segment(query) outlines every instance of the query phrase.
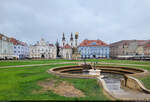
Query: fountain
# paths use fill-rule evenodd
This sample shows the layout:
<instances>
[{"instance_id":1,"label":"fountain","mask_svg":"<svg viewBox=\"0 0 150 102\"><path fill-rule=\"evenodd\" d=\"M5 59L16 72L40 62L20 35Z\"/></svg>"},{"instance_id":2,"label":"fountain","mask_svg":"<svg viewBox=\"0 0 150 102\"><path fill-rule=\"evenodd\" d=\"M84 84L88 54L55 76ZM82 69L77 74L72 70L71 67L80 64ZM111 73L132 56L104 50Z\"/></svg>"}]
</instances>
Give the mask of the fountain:
<instances>
[{"instance_id":1,"label":"fountain","mask_svg":"<svg viewBox=\"0 0 150 102\"><path fill-rule=\"evenodd\" d=\"M83 67L83 71L82 69L83 73L90 72L87 74L92 75L97 75L101 78L104 76L101 76L100 72L102 71L98 69L96 69L96 66L97 62L94 62L92 67L91 65L93 64L89 65L91 64L87 64L85 58L84 60L84 64L82 65Z\"/></svg>"},{"instance_id":2,"label":"fountain","mask_svg":"<svg viewBox=\"0 0 150 102\"><path fill-rule=\"evenodd\" d=\"M100 86L101 84L103 88L105 93L113 99L126 100L150 100L150 90L146 89L138 79L135 79L134 76L138 76L149 75L149 73L147 70L136 68L124 67L114 66L96 65L97 62L94 62L90 64L85 62L87 61L84 58L84 63L81 65L73 65L57 67L49 69L48 72L52 74L57 75L61 77L75 78L92 79L97 79L99 83ZM121 80L123 81L120 81Z\"/></svg>"}]
</instances>

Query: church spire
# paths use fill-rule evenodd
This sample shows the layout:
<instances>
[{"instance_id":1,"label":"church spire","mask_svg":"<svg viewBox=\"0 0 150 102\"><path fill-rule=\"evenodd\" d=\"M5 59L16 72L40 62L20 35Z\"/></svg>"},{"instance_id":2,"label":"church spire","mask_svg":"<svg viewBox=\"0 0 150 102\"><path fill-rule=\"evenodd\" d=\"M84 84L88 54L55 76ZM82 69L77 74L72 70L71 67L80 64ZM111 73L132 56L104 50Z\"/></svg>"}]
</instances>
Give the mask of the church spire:
<instances>
[{"instance_id":1,"label":"church spire","mask_svg":"<svg viewBox=\"0 0 150 102\"><path fill-rule=\"evenodd\" d=\"M71 34L70 41L73 41L73 35L71 31Z\"/></svg>"},{"instance_id":2,"label":"church spire","mask_svg":"<svg viewBox=\"0 0 150 102\"><path fill-rule=\"evenodd\" d=\"M63 47L65 44L66 39L65 41L65 35L63 31L63 35L62 39Z\"/></svg>"},{"instance_id":3,"label":"church spire","mask_svg":"<svg viewBox=\"0 0 150 102\"><path fill-rule=\"evenodd\" d=\"M71 31L71 34L70 41L71 47L73 47L73 35Z\"/></svg>"},{"instance_id":4,"label":"church spire","mask_svg":"<svg viewBox=\"0 0 150 102\"><path fill-rule=\"evenodd\" d=\"M62 41L65 41L65 35L63 31L63 34Z\"/></svg>"}]
</instances>

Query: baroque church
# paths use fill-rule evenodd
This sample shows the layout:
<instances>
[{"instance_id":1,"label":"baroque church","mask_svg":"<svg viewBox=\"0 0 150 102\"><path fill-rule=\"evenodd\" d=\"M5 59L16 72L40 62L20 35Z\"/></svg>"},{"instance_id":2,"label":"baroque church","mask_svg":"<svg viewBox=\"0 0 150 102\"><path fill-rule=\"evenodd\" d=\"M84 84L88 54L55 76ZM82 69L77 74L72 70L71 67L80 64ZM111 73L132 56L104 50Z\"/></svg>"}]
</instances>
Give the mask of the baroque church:
<instances>
[{"instance_id":1,"label":"baroque church","mask_svg":"<svg viewBox=\"0 0 150 102\"><path fill-rule=\"evenodd\" d=\"M60 51L60 55L61 55L63 59L74 60L80 59L80 54L78 52L78 39L79 33L77 32L76 31L75 36L74 38L72 32L70 38L69 44L66 40L66 38L64 33L63 32L62 41L62 46Z\"/></svg>"}]
</instances>

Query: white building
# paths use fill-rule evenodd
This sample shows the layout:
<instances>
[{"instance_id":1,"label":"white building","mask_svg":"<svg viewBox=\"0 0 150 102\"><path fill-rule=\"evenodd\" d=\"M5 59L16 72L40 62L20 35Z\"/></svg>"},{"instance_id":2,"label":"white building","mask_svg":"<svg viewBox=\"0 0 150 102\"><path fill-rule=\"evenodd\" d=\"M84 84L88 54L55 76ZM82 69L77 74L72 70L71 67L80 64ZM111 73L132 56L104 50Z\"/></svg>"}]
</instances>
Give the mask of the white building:
<instances>
[{"instance_id":1,"label":"white building","mask_svg":"<svg viewBox=\"0 0 150 102\"><path fill-rule=\"evenodd\" d=\"M9 38L6 36L2 34L0 34L0 59L13 59L14 55L13 57L13 43L10 42L10 38Z\"/></svg>"},{"instance_id":2,"label":"white building","mask_svg":"<svg viewBox=\"0 0 150 102\"><path fill-rule=\"evenodd\" d=\"M25 43L15 39L16 38L10 38L12 43L14 44L14 55L19 59L24 59L29 57L29 46Z\"/></svg>"},{"instance_id":3,"label":"white building","mask_svg":"<svg viewBox=\"0 0 150 102\"><path fill-rule=\"evenodd\" d=\"M72 58L72 47L68 44L66 44L62 49L62 58L65 59L71 60Z\"/></svg>"},{"instance_id":4,"label":"white building","mask_svg":"<svg viewBox=\"0 0 150 102\"><path fill-rule=\"evenodd\" d=\"M50 44L43 39L41 39L39 43L38 41L35 45L31 45L29 49L30 53L30 58L34 58L37 59L41 58L48 59L55 59L56 57L56 46L55 46L52 44Z\"/></svg>"}]
</instances>

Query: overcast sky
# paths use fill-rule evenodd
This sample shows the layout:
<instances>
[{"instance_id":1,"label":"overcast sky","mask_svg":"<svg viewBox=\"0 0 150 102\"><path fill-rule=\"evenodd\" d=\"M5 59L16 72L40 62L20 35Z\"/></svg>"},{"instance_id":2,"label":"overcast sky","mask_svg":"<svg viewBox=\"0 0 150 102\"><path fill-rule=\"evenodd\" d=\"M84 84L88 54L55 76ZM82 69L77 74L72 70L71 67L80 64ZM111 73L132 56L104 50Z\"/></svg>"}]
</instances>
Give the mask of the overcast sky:
<instances>
[{"instance_id":1,"label":"overcast sky","mask_svg":"<svg viewBox=\"0 0 150 102\"><path fill-rule=\"evenodd\" d=\"M10 37L14 37L19 40L24 41L30 44L34 43L42 38L43 38L52 43L55 43L57 39L61 40L62 34L64 32L69 41L71 31L72 32L79 32L80 42L86 38L91 40L94 39L99 39L109 44L110 43L121 40L137 39L150 39L150 0L0 0L0 33L4 33L6 35Z\"/></svg>"}]
</instances>

